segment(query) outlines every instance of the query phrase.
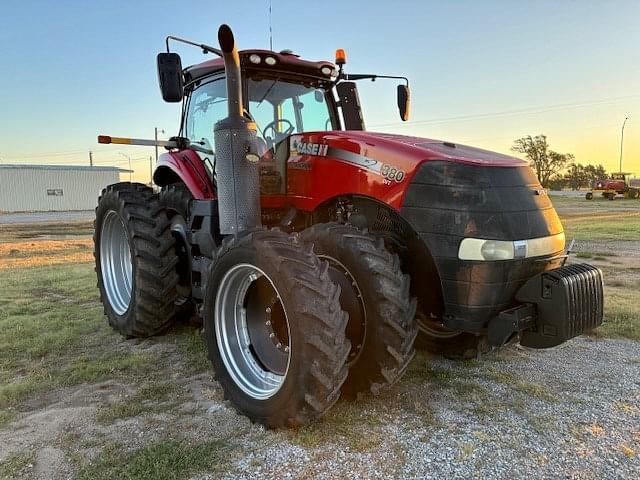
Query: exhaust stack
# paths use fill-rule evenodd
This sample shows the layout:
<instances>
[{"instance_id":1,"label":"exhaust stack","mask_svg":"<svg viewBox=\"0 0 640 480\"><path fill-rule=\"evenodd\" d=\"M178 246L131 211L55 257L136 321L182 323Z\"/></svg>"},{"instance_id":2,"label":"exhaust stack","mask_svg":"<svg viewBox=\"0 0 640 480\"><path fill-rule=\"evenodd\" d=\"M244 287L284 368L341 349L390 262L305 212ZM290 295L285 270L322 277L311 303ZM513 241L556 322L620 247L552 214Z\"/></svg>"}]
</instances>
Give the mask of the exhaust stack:
<instances>
[{"instance_id":1,"label":"exhaust stack","mask_svg":"<svg viewBox=\"0 0 640 480\"><path fill-rule=\"evenodd\" d=\"M228 117L216 123L214 127L214 140L216 160L216 175L220 230L221 235L235 234L261 226L259 171L256 139L257 131L256 125L243 116L242 84L239 55L230 26L224 24L219 27L218 37L224 60L228 100Z\"/></svg>"}]
</instances>

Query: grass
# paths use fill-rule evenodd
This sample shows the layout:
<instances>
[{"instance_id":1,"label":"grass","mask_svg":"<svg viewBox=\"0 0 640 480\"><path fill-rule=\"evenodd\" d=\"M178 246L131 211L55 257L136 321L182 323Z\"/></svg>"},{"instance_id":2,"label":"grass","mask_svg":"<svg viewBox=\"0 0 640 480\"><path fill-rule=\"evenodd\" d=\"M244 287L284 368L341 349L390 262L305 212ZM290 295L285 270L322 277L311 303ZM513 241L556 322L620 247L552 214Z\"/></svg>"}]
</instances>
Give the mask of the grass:
<instances>
[{"instance_id":1,"label":"grass","mask_svg":"<svg viewBox=\"0 0 640 480\"><path fill-rule=\"evenodd\" d=\"M640 227L640 212L612 212L598 215L587 215L563 218L563 222L565 233L567 239L576 238L576 240L592 241L597 240L601 241L614 240L637 241L639 237Z\"/></svg>"},{"instance_id":2,"label":"grass","mask_svg":"<svg viewBox=\"0 0 640 480\"><path fill-rule=\"evenodd\" d=\"M76 478L80 480L109 480L113 479L128 480L176 480L189 478L199 473L205 472L219 475L227 469L231 455L235 447L227 441L220 440L191 444L185 441L175 440L165 440L150 444L131 452L126 452L118 445L108 445L96 460L80 469Z\"/></svg>"},{"instance_id":3,"label":"grass","mask_svg":"<svg viewBox=\"0 0 640 480\"><path fill-rule=\"evenodd\" d=\"M122 338L109 328L102 315L102 308L97 301L97 291L95 287L95 274L90 264L39 267L23 269L10 269L3 272L3 287L0 291L0 366L0 409L19 407L23 401L34 394L86 382L93 382L109 378L139 377L150 373L154 370L156 360L151 355L130 352L117 348Z\"/></svg>"},{"instance_id":4,"label":"grass","mask_svg":"<svg viewBox=\"0 0 640 480\"><path fill-rule=\"evenodd\" d=\"M15 417L15 413L10 411L4 410L0 410L0 428L1 428L10 423Z\"/></svg>"},{"instance_id":5,"label":"grass","mask_svg":"<svg viewBox=\"0 0 640 480\"><path fill-rule=\"evenodd\" d=\"M6 224L0 225L0 243L4 242L8 242L57 237L70 237L91 236L93 233L93 221L77 222L66 223L58 222L19 224Z\"/></svg>"},{"instance_id":6,"label":"grass","mask_svg":"<svg viewBox=\"0 0 640 480\"><path fill-rule=\"evenodd\" d=\"M175 329L177 334L176 338L177 344L181 351L188 369L195 373L201 373L211 369L211 364L207 356L207 349L202 335L200 330L182 326Z\"/></svg>"},{"instance_id":7,"label":"grass","mask_svg":"<svg viewBox=\"0 0 640 480\"><path fill-rule=\"evenodd\" d=\"M525 382L513 374L499 370L495 368L489 368L486 372L486 377L495 382L500 383L528 396L549 402L553 402L557 401L557 396L546 387L537 383Z\"/></svg>"},{"instance_id":8,"label":"grass","mask_svg":"<svg viewBox=\"0 0 640 480\"><path fill-rule=\"evenodd\" d=\"M372 403L362 399L357 402L342 401L335 405L321 420L306 426L288 432L289 440L293 443L308 448L313 448L323 445L334 444L337 438L341 438L351 451L364 452L380 446L384 440L382 434L376 431L376 427L381 425L380 413L372 409Z\"/></svg>"},{"instance_id":9,"label":"grass","mask_svg":"<svg viewBox=\"0 0 640 480\"><path fill-rule=\"evenodd\" d=\"M640 341L640 300L639 289L628 286L621 287L605 287L605 322L597 329L596 334L603 336L628 338L633 340Z\"/></svg>"},{"instance_id":10,"label":"grass","mask_svg":"<svg viewBox=\"0 0 640 480\"><path fill-rule=\"evenodd\" d=\"M576 197L570 196L557 195L550 191L550 197L554 206L560 213L563 217L572 214L602 213L604 211L611 212L632 211L638 208L638 200L627 199L619 197L612 201L605 199L597 193L592 201L585 201L584 193Z\"/></svg>"},{"instance_id":11,"label":"grass","mask_svg":"<svg viewBox=\"0 0 640 480\"><path fill-rule=\"evenodd\" d=\"M176 393L176 387L173 383L165 381L157 381L152 383L147 383L141 386L135 394L127 397L108 406L100 408L96 415L97 421L102 424L108 424L114 422L115 420L133 417L149 412L157 413L170 409L176 405L175 401L167 401L171 395Z\"/></svg>"},{"instance_id":12,"label":"grass","mask_svg":"<svg viewBox=\"0 0 640 480\"><path fill-rule=\"evenodd\" d=\"M458 379L458 377L454 371L435 367L428 361L423 353L418 353L414 361L409 366L403 378L407 381L414 383L422 383L426 381L441 386L448 386Z\"/></svg>"},{"instance_id":13,"label":"grass","mask_svg":"<svg viewBox=\"0 0 640 480\"><path fill-rule=\"evenodd\" d=\"M33 451L29 452L13 455L4 461L0 463L0 480L7 480L16 478L19 475L25 472L28 467L34 463L35 455Z\"/></svg>"},{"instance_id":14,"label":"grass","mask_svg":"<svg viewBox=\"0 0 640 480\"><path fill-rule=\"evenodd\" d=\"M603 260L607 257L616 257L617 254L610 252L598 252L584 251L580 251L575 253L576 258L586 259L590 259Z\"/></svg>"}]
</instances>

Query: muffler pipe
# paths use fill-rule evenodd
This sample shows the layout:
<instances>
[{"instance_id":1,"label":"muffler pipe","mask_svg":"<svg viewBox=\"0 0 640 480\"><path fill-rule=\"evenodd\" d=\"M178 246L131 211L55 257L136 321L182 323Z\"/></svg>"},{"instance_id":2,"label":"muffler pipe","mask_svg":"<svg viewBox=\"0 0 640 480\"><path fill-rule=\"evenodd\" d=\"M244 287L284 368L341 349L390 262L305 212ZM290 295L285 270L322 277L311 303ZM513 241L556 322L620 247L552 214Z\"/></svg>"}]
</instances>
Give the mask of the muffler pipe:
<instances>
[{"instance_id":1,"label":"muffler pipe","mask_svg":"<svg viewBox=\"0 0 640 480\"><path fill-rule=\"evenodd\" d=\"M241 78L240 61L233 34L229 26L224 24L219 27L218 35L219 43L222 51L225 68L227 92L228 98L228 117L243 117L243 112L242 91Z\"/></svg>"},{"instance_id":2,"label":"muffler pipe","mask_svg":"<svg viewBox=\"0 0 640 480\"><path fill-rule=\"evenodd\" d=\"M220 227L220 233L224 235L238 233L261 226L259 171L257 149L257 126L245 117L242 95L242 82L239 56L232 31L229 26L222 24L218 32L218 38L224 59L228 102L228 117L217 122L214 127L214 137L217 192Z\"/></svg>"}]
</instances>

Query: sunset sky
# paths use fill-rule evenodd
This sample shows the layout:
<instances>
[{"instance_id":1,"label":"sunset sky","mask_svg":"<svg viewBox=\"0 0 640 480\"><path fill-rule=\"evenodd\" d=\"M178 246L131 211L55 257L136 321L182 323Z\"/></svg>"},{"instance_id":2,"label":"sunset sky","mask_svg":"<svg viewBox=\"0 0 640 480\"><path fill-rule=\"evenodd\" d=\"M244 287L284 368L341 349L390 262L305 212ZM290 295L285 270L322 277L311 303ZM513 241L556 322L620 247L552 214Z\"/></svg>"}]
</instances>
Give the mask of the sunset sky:
<instances>
[{"instance_id":1,"label":"sunset sky","mask_svg":"<svg viewBox=\"0 0 640 480\"><path fill-rule=\"evenodd\" d=\"M401 124L395 107L395 82L362 83L361 96L368 129L443 139L508 153L516 137L545 133L553 150L574 154L578 163L603 163L608 170L618 170L621 126L626 115L623 170L640 173L640 1L547 1L525 2L497 1L273 1L274 49L291 49L307 59L332 59L336 47L348 51L348 72L407 75L412 87L412 120ZM88 165L88 152L92 150L96 164L126 167L128 161L120 152L131 156L138 180L148 181L150 148L96 145L97 134L152 138L155 126L165 129L165 138L178 132L179 106L162 102L157 84L155 55L164 49L164 37L170 33L215 45L218 24L227 23L233 27L240 48L268 48L268 0L224 2L216 1L28 1L3 3L0 36L0 163L44 163ZM206 59L197 49L179 48L185 66Z\"/></svg>"}]
</instances>

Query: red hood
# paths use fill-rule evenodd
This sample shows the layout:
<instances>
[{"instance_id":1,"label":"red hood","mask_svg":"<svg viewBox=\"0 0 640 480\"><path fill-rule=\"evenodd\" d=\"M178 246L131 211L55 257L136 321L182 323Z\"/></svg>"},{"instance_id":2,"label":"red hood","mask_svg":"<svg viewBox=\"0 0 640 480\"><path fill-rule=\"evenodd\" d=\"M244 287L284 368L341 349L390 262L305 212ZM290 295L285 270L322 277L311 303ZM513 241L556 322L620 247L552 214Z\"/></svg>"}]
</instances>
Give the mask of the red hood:
<instances>
[{"instance_id":1,"label":"red hood","mask_svg":"<svg viewBox=\"0 0 640 480\"><path fill-rule=\"evenodd\" d=\"M338 142L341 147L362 155L377 158L381 155L388 156L403 157L407 160L419 162L426 160L445 160L457 163L464 163L489 166L526 166L527 162L518 158L477 148L443 141L403 135L357 131L334 131L326 132L323 136L329 143Z\"/></svg>"}]
</instances>

